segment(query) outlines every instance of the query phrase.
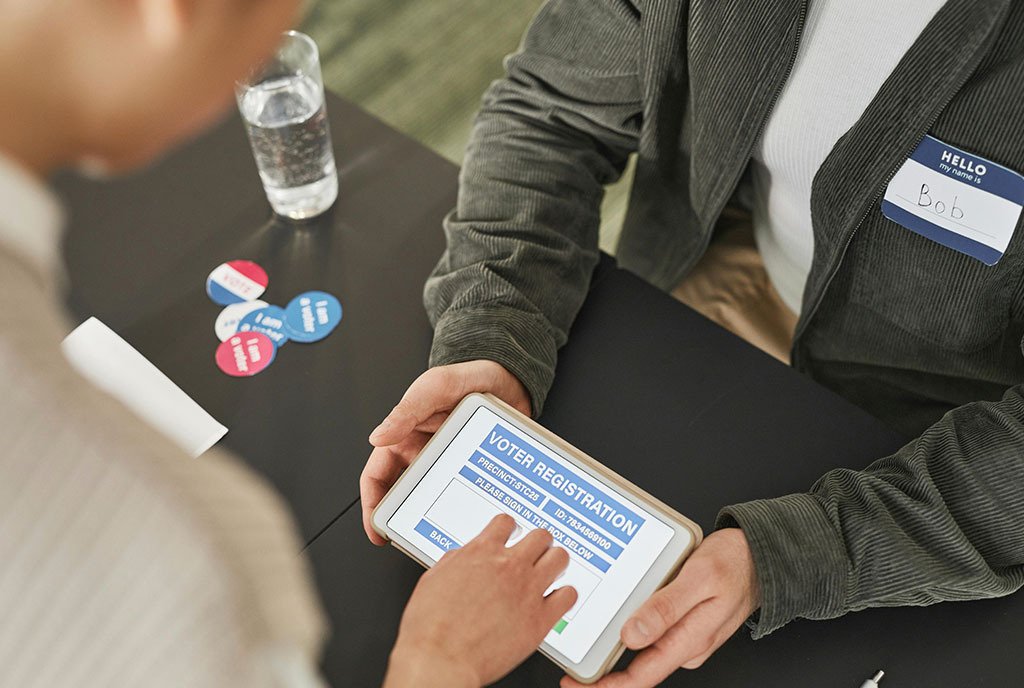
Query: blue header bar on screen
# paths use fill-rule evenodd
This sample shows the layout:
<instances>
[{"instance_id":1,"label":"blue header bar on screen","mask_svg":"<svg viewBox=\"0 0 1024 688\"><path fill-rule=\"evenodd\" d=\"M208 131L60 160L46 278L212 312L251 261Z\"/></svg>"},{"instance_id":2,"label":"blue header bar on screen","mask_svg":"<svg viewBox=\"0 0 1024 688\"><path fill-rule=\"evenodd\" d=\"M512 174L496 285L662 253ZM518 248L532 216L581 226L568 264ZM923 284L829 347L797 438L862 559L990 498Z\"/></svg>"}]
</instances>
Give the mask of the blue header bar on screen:
<instances>
[{"instance_id":1,"label":"blue header bar on screen","mask_svg":"<svg viewBox=\"0 0 1024 688\"><path fill-rule=\"evenodd\" d=\"M582 521L556 501L548 500L543 506L542 511L555 520L563 527L571 531L578 537L600 552L605 554L613 559L617 559L623 551L623 547L585 522Z\"/></svg>"},{"instance_id":2,"label":"blue header bar on screen","mask_svg":"<svg viewBox=\"0 0 1024 688\"><path fill-rule=\"evenodd\" d=\"M477 468L519 495L537 507L544 501L545 497L535 488L517 475L510 472L502 466L498 465L488 455L476 450L470 460L470 464Z\"/></svg>"},{"instance_id":3,"label":"blue header bar on screen","mask_svg":"<svg viewBox=\"0 0 1024 688\"><path fill-rule=\"evenodd\" d=\"M578 540L576 536L558 527L502 489L474 471L467 466L463 466L459 474L466 479L481 491L527 521L534 527L547 530L552 534L554 541L603 572L607 571L611 565L608 561L598 556L590 549ZM550 500L546 504L553 504Z\"/></svg>"},{"instance_id":4,"label":"blue header bar on screen","mask_svg":"<svg viewBox=\"0 0 1024 688\"><path fill-rule=\"evenodd\" d=\"M526 478L545 492L568 504L615 536L628 544L646 520L638 515L589 481L581 477L562 463L553 459L500 424L496 424L483 441L481 448Z\"/></svg>"}]
</instances>

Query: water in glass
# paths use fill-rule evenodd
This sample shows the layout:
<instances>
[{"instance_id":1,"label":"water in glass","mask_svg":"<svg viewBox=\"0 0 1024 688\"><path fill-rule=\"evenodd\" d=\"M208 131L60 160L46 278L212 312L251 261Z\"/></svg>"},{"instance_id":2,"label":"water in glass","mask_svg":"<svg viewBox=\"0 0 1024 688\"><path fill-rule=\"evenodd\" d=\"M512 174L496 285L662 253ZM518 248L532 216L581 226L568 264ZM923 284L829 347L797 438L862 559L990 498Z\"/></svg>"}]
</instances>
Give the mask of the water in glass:
<instances>
[{"instance_id":1,"label":"water in glass","mask_svg":"<svg viewBox=\"0 0 1024 688\"><path fill-rule=\"evenodd\" d=\"M295 219L308 218L319 214L331 206L337 197L338 184L322 90L317 81L307 76L298 75L269 79L249 87L239 101L259 171L271 205L277 213Z\"/></svg>"}]
</instances>

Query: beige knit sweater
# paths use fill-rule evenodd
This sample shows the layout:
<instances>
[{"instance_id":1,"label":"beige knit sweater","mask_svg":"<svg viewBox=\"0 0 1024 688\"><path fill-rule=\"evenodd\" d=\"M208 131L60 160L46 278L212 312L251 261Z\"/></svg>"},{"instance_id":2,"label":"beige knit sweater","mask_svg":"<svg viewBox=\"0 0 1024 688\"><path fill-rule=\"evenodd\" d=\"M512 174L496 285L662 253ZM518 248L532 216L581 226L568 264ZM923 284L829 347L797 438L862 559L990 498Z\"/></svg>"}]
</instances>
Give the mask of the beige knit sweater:
<instances>
[{"instance_id":1,"label":"beige knit sweater","mask_svg":"<svg viewBox=\"0 0 1024 688\"><path fill-rule=\"evenodd\" d=\"M24 688L147 686L227 687L317 686L315 663L324 631L323 621L288 510L270 488L238 462L216 449L194 460L72 371L58 347L69 329L57 304L55 271L29 249L39 236L26 243L10 241L18 230L0 207L0 277L0 685ZM11 201L12 187L27 181L0 163L0 200Z\"/></svg>"}]
</instances>

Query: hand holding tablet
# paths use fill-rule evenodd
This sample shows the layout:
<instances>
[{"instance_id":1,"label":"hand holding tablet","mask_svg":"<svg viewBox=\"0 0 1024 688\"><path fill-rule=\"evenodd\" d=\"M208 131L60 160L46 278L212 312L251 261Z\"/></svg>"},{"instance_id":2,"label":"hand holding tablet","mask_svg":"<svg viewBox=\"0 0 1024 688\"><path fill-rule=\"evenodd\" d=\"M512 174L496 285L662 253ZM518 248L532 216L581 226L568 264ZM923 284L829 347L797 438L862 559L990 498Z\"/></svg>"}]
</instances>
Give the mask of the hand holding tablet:
<instances>
[{"instance_id":1,"label":"hand holding tablet","mask_svg":"<svg viewBox=\"0 0 1024 688\"><path fill-rule=\"evenodd\" d=\"M412 383L400 401L368 438L374 448L360 476L360 495L364 528L371 542L380 546L387 543L372 527L371 513L398 478L465 395L470 392L490 393L526 415L530 415L531 405L527 391L518 379L498 363L487 360L474 360L427 369Z\"/></svg>"},{"instance_id":2,"label":"hand holding tablet","mask_svg":"<svg viewBox=\"0 0 1024 688\"><path fill-rule=\"evenodd\" d=\"M677 572L683 560L702 539L697 525L494 398L473 393L460 403L373 512L372 524L375 531L428 568L448 552L464 546L498 514L511 516L524 532L547 530L556 545L570 555L566 574L551 588L570 584L578 593L578 601L551 627L540 650L580 681L594 681L609 669L625 648L619 638L623 623L646 599Z\"/></svg>"},{"instance_id":3,"label":"hand holding tablet","mask_svg":"<svg viewBox=\"0 0 1024 688\"><path fill-rule=\"evenodd\" d=\"M742 530L738 528L725 528L709 535L687 560L678 576L644 603L623 627L623 638L628 648L640 651L623 671L606 675L593 688L650 688L658 685L679 668L697 669L724 643L728 640L759 606L759 589L751 553ZM565 676L561 688L576 688L581 684Z\"/></svg>"}]
</instances>

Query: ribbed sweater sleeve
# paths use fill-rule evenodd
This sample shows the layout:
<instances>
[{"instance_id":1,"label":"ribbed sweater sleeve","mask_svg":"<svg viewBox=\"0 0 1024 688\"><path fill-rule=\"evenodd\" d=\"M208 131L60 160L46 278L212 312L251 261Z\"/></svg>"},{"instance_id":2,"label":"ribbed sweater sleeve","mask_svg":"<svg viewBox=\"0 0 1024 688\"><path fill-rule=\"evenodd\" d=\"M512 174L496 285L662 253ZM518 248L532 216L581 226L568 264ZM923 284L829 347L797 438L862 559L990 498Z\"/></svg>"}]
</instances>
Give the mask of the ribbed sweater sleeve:
<instances>
[{"instance_id":1,"label":"ribbed sweater sleeve","mask_svg":"<svg viewBox=\"0 0 1024 688\"><path fill-rule=\"evenodd\" d=\"M604 186L619 178L638 135L641 107L636 62L638 19L636 8L620 0L549 0L535 17L518 53L506 59L506 76L489 87L474 126L461 173L457 206L445 220L447 249L425 287L424 302L435 330L431 366L482 358L499 362L519 378L530 393L534 415L539 414L553 377L556 355L584 299L598 255L599 212Z\"/></svg>"},{"instance_id":2,"label":"ribbed sweater sleeve","mask_svg":"<svg viewBox=\"0 0 1024 688\"><path fill-rule=\"evenodd\" d=\"M1015 386L998 402L975 402L950 411L919 438L862 471L842 469L827 473L806 493L730 506L719 515L718 526L742 526L751 547L762 591L762 607L754 625L754 637L764 636L795 618L826 619L869 607L919 605L1008 595L1024 585L1024 407L1024 386Z\"/></svg>"}]
</instances>

